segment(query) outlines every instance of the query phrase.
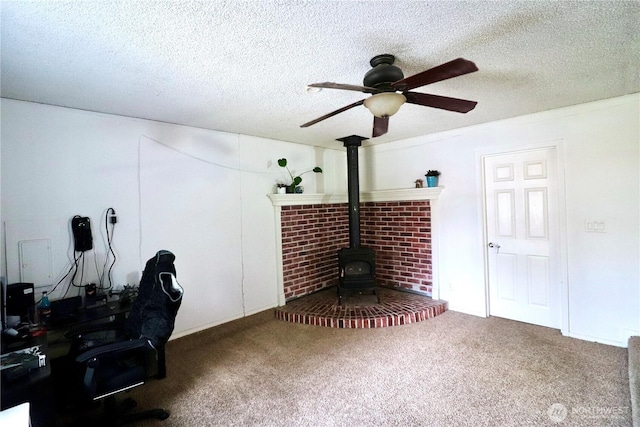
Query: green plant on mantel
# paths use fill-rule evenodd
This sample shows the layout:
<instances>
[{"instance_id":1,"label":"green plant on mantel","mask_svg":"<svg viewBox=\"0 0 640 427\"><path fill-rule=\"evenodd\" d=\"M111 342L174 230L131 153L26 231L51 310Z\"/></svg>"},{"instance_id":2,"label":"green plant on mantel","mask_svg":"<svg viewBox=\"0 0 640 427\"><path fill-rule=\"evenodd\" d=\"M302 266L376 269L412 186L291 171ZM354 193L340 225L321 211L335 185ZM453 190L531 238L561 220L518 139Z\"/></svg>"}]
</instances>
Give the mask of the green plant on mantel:
<instances>
[{"instance_id":1,"label":"green plant on mantel","mask_svg":"<svg viewBox=\"0 0 640 427\"><path fill-rule=\"evenodd\" d=\"M287 158L281 158L277 160L279 166L286 169L291 179L291 183L287 185L290 193L294 193L297 186L299 186L302 181L302 176L306 173L312 172L317 173L321 173L323 172L321 168L317 166L312 169L306 171L296 176L294 176L290 170L287 165Z\"/></svg>"},{"instance_id":2,"label":"green plant on mantel","mask_svg":"<svg viewBox=\"0 0 640 427\"><path fill-rule=\"evenodd\" d=\"M425 176L439 176L441 173L437 170L428 170Z\"/></svg>"}]
</instances>

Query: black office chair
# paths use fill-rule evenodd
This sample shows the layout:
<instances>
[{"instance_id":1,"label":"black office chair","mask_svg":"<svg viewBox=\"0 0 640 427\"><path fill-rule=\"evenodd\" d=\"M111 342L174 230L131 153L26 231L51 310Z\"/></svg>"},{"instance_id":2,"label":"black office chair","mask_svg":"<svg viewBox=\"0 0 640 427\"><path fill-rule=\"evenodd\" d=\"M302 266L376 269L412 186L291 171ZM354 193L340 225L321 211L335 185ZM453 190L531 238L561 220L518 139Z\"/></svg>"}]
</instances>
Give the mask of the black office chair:
<instances>
[{"instance_id":1,"label":"black office chair","mask_svg":"<svg viewBox=\"0 0 640 427\"><path fill-rule=\"evenodd\" d=\"M165 419L170 415L167 411L158 408L138 413L127 413L136 405L132 399L127 399L118 406L115 396L121 392L142 385L149 378L154 377L160 379L166 377L165 354L165 346L174 328L174 321L182 300L183 290L176 280L176 273L174 265L175 256L169 251L161 250L146 263L140 284L138 294L133 302L129 315L123 323L88 328L80 331L73 331L71 355L75 362L75 371L84 396L94 401L104 400L104 420L110 425L119 425L147 418Z\"/></svg>"}]
</instances>

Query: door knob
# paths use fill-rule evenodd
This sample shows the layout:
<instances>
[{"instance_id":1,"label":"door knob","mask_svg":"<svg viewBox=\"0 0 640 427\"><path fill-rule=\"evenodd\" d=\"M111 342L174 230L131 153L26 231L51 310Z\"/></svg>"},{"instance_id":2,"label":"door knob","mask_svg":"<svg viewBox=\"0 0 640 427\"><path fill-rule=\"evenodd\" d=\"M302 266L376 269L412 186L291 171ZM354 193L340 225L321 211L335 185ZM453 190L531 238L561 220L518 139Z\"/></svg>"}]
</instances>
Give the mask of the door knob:
<instances>
[{"instance_id":1,"label":"door knob","mask_svg":"<svg viewBox=\"0 0 640 427\"><path fill-rule=\"evenodd\" d=\"M497 253L498 251L499 253L500 246L499 244L491 242L489 242L487 246L490 248L495 248Z\"/></svg>"}]
</instances>

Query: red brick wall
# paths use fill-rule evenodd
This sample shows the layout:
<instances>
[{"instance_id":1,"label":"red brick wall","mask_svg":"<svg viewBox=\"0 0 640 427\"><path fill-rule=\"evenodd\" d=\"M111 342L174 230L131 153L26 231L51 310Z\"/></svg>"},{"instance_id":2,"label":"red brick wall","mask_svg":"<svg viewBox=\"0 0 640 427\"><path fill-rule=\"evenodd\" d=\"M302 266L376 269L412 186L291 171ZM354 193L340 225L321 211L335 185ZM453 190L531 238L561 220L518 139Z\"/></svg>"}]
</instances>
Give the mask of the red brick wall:
<instances>
[{"instance_id":1,"label":"red brick wall","mask_svg":"<svg viewBox=\"0 0 640 427\"><path fill-rule=\"evenodd\" d=\"M361 205L361 245L373 248L376 254L376 277L378 285L403 288L431 295L432 289L431 229L430 206L429 201L401 201L397 202L369 202Z\"/></svg>"},{"instance_id":2,"label":"red brick wall","mask_svg":"<svg viewBox=\"0 0 640 427\"><path fill-rule=\"evenodd\" d=\"M373 248L376 253L376 276L379 285L410 289L430 295L432 290L431 235L430 208L429 201L400 201L396 202L369 202L361 204L361 245ZM349 246L348 205L338 204L283 206L281 212L283 259L284 291L286 301L337 284L337 250Z\"/></svg>"},{"instance_id":3,"label":"red brick wall","mask_svg":"<svg viewBox=\"0 0 640 427\"><path fill-rule=\"evenodd\" d=\"M296 298L327 287L337 283L337 249L349 246L348 231L348 213L347 204L324 204L315 205L283 206L281 212L284 290L286 300Z\"/></svg>"}]
</instances>

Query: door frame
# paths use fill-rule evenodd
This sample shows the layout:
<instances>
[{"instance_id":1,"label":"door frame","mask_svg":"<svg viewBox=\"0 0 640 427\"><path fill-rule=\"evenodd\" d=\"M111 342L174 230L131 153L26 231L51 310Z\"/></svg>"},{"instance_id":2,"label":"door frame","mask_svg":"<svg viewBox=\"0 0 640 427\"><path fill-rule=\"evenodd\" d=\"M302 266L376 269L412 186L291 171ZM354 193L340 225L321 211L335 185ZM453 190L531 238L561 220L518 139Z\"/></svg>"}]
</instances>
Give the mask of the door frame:
<instances>
[{"instance_id":1,"label":"door frame","mask_svg":"<svg viewBox=\"0 0 640 427\"><path fill-rule=\"evenodd\" d=\"M500 155L505 155L548 148L555 149L556 159L558 216L559 259L560 271L560 289L561 333L568 336L570 331L569 314L568 258L567 253L567 224L565 183L564 140L559 139L517 146L499 147L491 147L476 150L476 168L478 203L478 213L484 262L484 303L485 317L489 317L490 309L489 284L489 249L487 245L488 238L487 225L484 162L485 157Z\"/></svg>"}]
</instances>

